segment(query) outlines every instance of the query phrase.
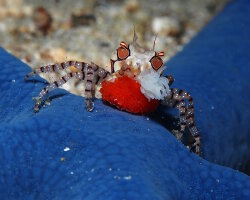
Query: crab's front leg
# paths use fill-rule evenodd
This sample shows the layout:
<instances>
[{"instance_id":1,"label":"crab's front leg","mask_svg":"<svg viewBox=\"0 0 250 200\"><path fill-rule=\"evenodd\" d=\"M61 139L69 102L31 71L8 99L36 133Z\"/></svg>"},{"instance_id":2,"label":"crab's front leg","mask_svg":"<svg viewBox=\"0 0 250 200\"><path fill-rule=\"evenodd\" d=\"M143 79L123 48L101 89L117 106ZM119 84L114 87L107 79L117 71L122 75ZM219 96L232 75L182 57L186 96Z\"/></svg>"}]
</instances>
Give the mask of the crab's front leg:
<instances>
[{"instance_id":1,"label":"crab's front leg","mask_svg":"<svg viewBox=\"0 0 250 200\"><path fill-rule=\"evenodd\" d=\"M109 75L110 73L104 69L93 63L90 64L92 65L88 65L86 70L85 89L85 97L86 107L88 111L92 111L94 107L95 88L96 88L95 86Z\"/></svg>"}]
</instances>

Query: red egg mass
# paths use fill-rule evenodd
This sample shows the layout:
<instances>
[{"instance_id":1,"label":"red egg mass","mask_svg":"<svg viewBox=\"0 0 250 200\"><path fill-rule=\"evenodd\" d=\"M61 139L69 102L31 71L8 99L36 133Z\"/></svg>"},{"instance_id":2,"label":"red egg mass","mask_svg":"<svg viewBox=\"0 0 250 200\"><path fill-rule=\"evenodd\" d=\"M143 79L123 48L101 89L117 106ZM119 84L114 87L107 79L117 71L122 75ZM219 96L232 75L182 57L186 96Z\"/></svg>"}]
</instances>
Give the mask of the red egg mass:
<instances>
[{"instance_id":1,"label":"red egg mass","mask_svg":"<svg viewBox=\"0 0 250 200\"><path fill-rule=\"evenodd\" d=\"M128 112L139 114L151 113L152 112L157 108L159 104L159 100L154 99L148 100L141 91L140 88L141 87L140 83L133 79L126 76L124 76L116 78L114 82L108 81L103 81L102 83L102 87L100 91L102 95L102 99L117 107L118 109L127 111Z\"/></svg>"}]
</instances>

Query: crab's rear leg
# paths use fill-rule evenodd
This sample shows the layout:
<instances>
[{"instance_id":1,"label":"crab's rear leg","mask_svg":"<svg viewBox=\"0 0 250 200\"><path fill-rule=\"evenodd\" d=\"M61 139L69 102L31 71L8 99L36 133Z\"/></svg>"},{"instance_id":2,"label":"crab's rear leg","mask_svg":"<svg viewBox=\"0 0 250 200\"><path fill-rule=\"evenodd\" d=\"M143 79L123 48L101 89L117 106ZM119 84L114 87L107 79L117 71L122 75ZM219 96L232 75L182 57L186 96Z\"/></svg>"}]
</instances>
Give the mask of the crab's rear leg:
<instances>
[{"instance_id":1,"label":"crab's rear leg","mask_svg":"<svg viewBox=\"0 0 250 200\"><path fill-rule=\"evenodd\" d=\"M44 96L44 95L48 95L48 93L61 86L67 82L72 78L74 77L81 80L84 79L84 75L85 76L83 71L79 72L69 73L64 76L60 79L50 84L41 90L41 91L38 96L38 97L35 98L36 102L34 108L34 112L38 112L41 106L42 100Z\"/></svg>"},{"instance_id":2,"label":"crab's rear leg","mask_svg":"<svg viewBox=\"0 0 250 200\"><path fill-rule=\"evenodd\" d=\"M176 89L172 89L171 87L170 92L161 103L166 106L171 107L177 108L179 111L180 127L181 127L180 132L180 133L174 135L178 138L177 139L181 141L185 130L186 124L186 110L185 103L184 99L179 98L179 95L176 94Z\"/></svg>"},{"instance_id":3,"label":"crab's rear leg","mask_svg":"<svg viewBox=\"0 0 250 200\"><path fill-rule=\"evenodd\" d=\"M61 86L67 82L72 78L76 78L80 80L84 80L85 82L85 92L86 106L88 111L92 111L94 106L93 101L95 90L95 85L108 76L110 73L104 69L98 66L93 63L91 65L81 62L75 62L75 67L80 71L76 72L72 72L67 74L60 79L54 82L43 89L35 99L36 99L36 103L34 109L35 112L39 111L43 97L44 95L48 95L48 93L57 88Z\"/></svg>"},{"instance_id":4,"label":"crab's rear leg","mask_svg":"<svg viewBox=\"0 0 250 200\"><path fill-rule=\"evenodd\" d=\"M37 74L44 73L54 72L58 72L66 69L71 66L74 66L79 69L81 68L82 64L86 65L86 63L74 61L67 61L65 62L53 64L48 65L39 67L32 70L33 71L29 73L25 76L24 80L26 81L29 77L34 76Z\"/></svg>"},{"instance_id":5,"label":"crab's rear leg","mask_svg":"<svg viewBox=\"0 0 250 200\"><path fill-rule=\"evenodd\" d=\"M181 126L180 133L174 135L178 138L177 139L181 141L185 130L186 124L186 119L185 115L186 111L185 102L183 99L174 98L174 90L172 89L170 89L170 93L165 97L164 101L162 101L162 105L163 104L169 107L176 107L179 111L179 117ZM165 77L167 78L169 82L168 85L170 86L172 85L174 81L174 77L171 75L166 75Z\"/></svg>"},{"instance_id":6,"label":"crab's rear leg","mask_svg":"<svg viewBox=\"0 0 250 200\"><path fill-rule=\"evenodd\" d=\"M185 124L183 122L182 124L182 119L187 125L189 130L193 138L193 140L191 144L190 145L191 150L195 149L194 150L194 152L199 155L200 153L200 136L196 127L195 124L194 116L193 99L189 93L180 89L176 89L171 89L172 93L173 91L173 99L178 100L176 101L183 102L180 104L184 105L185 109L186 110L184 116L181 112L179 107L176 108L178 108L180 112L180 116L181 126ZM187 101L187 106L185 106L185 98Z\"/></svg>"},{"instance_id":7,"label":"crab's rear leg","mask_svg":"<svg viewBox=\"0 0 250 200\"><path fill-rule=\"evenodd\" d=\"M161 103L170 107L176 107L179 111L179 115L181 127L180 134L181 135L177 136L179 140L181 140L185 130L186 125L188 127L193 138L193 140L191 144L190 145L196 154L200 154L200 136L194 122L194 116L193 111L194 113L193 104L193 100L190 94L187 92L180 89L175 88L173 89L171 88L169 93ZM187 101L187 105L186 107L185 98Z\"/></svg>"},{"instance_id":8,"label":"crab's rear leg","mask_svg":"<svg viewBox=\"0 0 250 200\"><path fill-rule=\"evenodd\" d=\"M184 93L186 100L187 98L187 110L186 115L187 125L191 133L194 138L193 142L192 143L191 148L194 148L194 151L198 154L200 154L200 137L199 133L195 124L194 117L194 105L192 96L187 92Z\"/></svg>"}]
</instances>

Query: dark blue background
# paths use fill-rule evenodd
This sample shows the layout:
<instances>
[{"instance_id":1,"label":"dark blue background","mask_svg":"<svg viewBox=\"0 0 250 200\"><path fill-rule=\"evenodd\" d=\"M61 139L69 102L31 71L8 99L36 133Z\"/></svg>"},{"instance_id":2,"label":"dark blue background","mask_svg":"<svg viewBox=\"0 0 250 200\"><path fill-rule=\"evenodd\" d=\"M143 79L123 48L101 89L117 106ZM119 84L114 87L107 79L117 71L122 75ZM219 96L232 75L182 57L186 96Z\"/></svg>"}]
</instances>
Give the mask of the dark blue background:
<instances>
[{"instance_id":1,"label":"dark blue background","mask_svg":"<svg viewBox=\"0 0 250 200\"><path fill-rule=\"evenodd\" d=\"M105 105L99 100L95 101L95 109L93 113L88 113L85 108L84 100L80 97L68 93L62 90L55 91L51 95L67 94L53 99L51 106L41 109L39 113L34 114L32 98L38 94L45 84L41 82L22 82L25 75L31 69L0 48L0 182L0 199L156 199L250 199L250 180L248 176L229 167L249 173L249 148L250 140L249 136L250 128L248 120L250 119L249 109L250 85L249 81L250 63L250 8L247 0L240 0L232 3L214 20L180 53L167 64L168 68L166 73L175 75L174 87L179 87L190 91L195 101L195 112L197 125L201 133L202 141L202 158L191 153L165 128L174 121L163 119L157 114L167 115L166 109L162 107L154 116L138 116L117 110ZM64 147L70 147L70 151L65 152ZM63 156L65 161L60 161ZM224 167L216 164L228 166Z\"/></svg>"}]
</instances>

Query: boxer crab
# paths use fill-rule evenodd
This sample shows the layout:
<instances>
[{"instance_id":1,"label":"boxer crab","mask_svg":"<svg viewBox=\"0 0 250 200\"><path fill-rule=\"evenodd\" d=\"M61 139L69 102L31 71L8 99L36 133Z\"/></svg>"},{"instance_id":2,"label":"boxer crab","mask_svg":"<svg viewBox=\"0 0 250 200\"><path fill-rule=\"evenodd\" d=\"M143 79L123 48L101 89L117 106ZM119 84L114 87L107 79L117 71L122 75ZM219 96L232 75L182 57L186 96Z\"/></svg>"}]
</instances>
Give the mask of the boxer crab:
<instances>
[{"instance_id":1,"label":"boxer crab","mask_svg":"<svg viewBox=\"0 0 250 200\"><path fill-rule=\"evenodd\" d=\"M94 107L93 100L95 96L96 86L98 85L102 86L101 91L103 99L123 110L134 113L139 113L141 114L149 112L147 109L141 108L136 110L129 107L123 106L121 102L116 103L118 97L112 100L104 98L104 83L115 84L116 80L123 79L125 77L135 81L135 84L139 84L140 90L138 93L143 96L147 103L155 101L167 106L177 108L179 112L180 126L181 139L186 127L189 129L193 139L189 146L196 154L200 154L200 137L194 121L194 114L193 99L189 93L181 89L174 88L170 88L174 80L173 76L162 76L163 72L165 69L162 58L165 54L162 52L154 52L155 41L154 43L153 50L145 50L138 45L136 41L137 39L136 35L134 34L133 44L128 44L122 41L120 45L112 55L111 60L111 72L110 72L94 63L89 64L84 62L70 61L44 66L35 69L25 76L26 81L30 76L42 73L58 72L73 66L76 69L75 72L70 72L56 81L43 88L36 99L35 97L36 102L34 108L34 112L38 112L41 107L43 97L53 90L61 86L73 78L84 81L85 87L85 97L86 107L88 111L92 111ZM148 103L145 108L152 105ZM126 84L122 86L127 87L127 82ZM125 98L126 102L130 100ZM136 103L140 101L137 98Z\"/></svg>"}]
</instances>

